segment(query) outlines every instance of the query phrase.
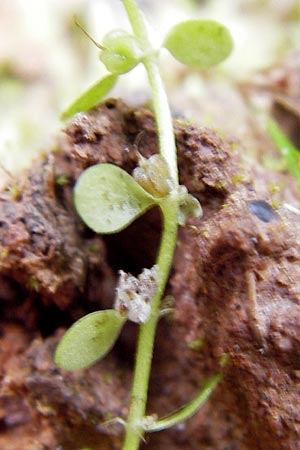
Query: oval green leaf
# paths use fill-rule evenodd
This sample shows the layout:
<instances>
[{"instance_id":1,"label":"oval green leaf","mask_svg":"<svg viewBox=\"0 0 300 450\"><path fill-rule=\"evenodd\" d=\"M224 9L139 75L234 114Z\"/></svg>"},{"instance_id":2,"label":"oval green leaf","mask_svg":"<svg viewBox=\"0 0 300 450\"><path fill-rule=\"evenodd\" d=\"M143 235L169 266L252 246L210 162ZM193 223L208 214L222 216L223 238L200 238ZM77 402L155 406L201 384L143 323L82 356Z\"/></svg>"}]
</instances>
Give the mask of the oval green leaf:
<instances>
[{"instance_id":1,"label":"oval green leaf","mask_svg":"<svg viewBox=\"0 0 300 450\"><path fill-rule=\"evenodd\" d=\"M62 338L57 347L55 354L55 363L62 369L72 371L87 368L106 355L110 350L118 337L125 322L126 318L120 315L113 309L94 312L83 317L72 325Z\"/></svg>"},{"instance_id":2,"label":"oval green leaf","mask_svg":"<svg viewBox=\"0 0 300 450\"><path fill-rule=\"evenodd\" d=\"M74 196L76 209L84 222L93 230L98 233L114 233L120 231L126 227L149 208L158 202L149 194L126 172L118 167L111 164L97 164L84 171L79 178L75 187Z\"/></svg>"},{"instance_id":3,"label":"oval green leaf","mask_svg":"<svg viewBox=\"0 0 300 450\"><path fill-rule=\"evenodd\" d=\"M211 20L190 20L180 23L174 26L167 35L163 44L177 60L189 66L197 68L206 68L219 63L229 56L232 50L233 46L232 38L227 28L218 22Z\"/></svg>"},{"instance_id":4,"label":"oval green leaf","mask_svg":"<svg viewBox=\"0 0 300 450\"><path fill-rule=\"evenodd\" d=\"M76 112L87 111L97 105L102 98L112 89L115 84L118 77L114 74L110 74L99 80L94 84L86 91L81 95L61 114L61 119L65 120L73 116Z\"/></svg>"}]
</instances>

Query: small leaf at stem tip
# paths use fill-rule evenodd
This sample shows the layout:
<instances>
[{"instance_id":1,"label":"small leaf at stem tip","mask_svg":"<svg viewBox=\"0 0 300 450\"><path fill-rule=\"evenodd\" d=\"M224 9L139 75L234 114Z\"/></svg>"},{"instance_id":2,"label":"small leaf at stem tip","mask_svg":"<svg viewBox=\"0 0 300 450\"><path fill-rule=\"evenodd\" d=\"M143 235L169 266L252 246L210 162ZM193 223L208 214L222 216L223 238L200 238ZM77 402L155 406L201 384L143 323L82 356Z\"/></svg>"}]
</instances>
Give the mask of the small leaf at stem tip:
<instances>
[{"instance_id":1,"label":"small leaf at stem tip","mask_svg":"<svg viewBox=\"0 0 300 450\"><path fill-rule=\"evenodd\" d=\"M76 208L83 221L93 230L98 233L115 233L125 228L148 209L158 203L159 201L146 192L129 174L120 168L111 164L97 164L84 171L79 178L75 187L74 195Z\"/></svg>"},{"instance_id":2,"label":"small leaf at stem tip","mask_svg":"<svg viewBox=\"0 0 300 450\"><path fill-rule=\"evenodd\" d=\"M110 74L99 80L94 84L74 101L61 115L61 120L65 120L71 117L75 114L82 111L87 111L97 105L104 96L112 89L116 82L118 77L114 74Z\"/></svg>"},{"instance_id":3,"label":"small leaf at stem tip","mask_svg":"<svg viewBox=\"0 0 300 450\"><path fill-rule=\"evenodd\" d=\"M211 20L190 20L180 23L174 26L167 35L163 44L177 60L189 66L197 68L206 68L217 64L224 60L231 53L233 46L232 38L227 28L218 22Z\"/></svg>"},{"instance_id":4,"label":"small leaf at stem tip","mask_svg":"<svg viewBox=\"0 0 300 450\"><path fill-rule=\"evenodd\" d=\"M126 318L122 316L113 309L94 312L83 317L72 325L62 338L57 347L55 354L55 363L62 369L71 371L87 368L106 355L111 349L119 335L122 328L125 322Z\"/></svg>"}]
</instances>

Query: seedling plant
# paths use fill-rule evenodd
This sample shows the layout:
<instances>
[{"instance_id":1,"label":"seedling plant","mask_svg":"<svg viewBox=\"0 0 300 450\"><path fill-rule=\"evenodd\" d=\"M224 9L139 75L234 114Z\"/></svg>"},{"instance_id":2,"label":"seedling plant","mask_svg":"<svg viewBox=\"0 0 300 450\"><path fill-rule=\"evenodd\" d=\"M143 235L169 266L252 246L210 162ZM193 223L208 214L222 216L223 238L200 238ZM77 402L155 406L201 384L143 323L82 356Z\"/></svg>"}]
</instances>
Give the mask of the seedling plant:
<instances>
[{"instance_id":1,"label":"seedling plant","mask_svg":"<svg viewBox=\"0 0 300 450\"><path fill-rule=\"evenodd\" d=\"M119 76L131 70L138 64L144 64L151 90L159 144L159 152L147 159L140 155L138 165L131 175L113 164L100 164L90 167L81 174L74 189L75 206L84 223L97 233L115 233L125 228L150 208L158 206L161 211L163 222L162 234L156 264L151 268L144 268L138 277L120 271L114 308L91 313L80 319L65 333L56 350L55 361L60 368L67 370L76 370L88 367L105 356L114 345L126 321L130 320L139 324L139 334L137 346L130 404L127 419L123 420L125 431L123 450L137 450L145 433L166 429L192 416L208 397L221 378L221 373L208 380L192 400L176 412L160 420L155 415L145 416L149 380L156 327L163 312L161 304L173 257L177 239L178 225L184 225L189 214L199 218L203 214L198 200L188 193L184 186L179 185L175 141L170 110L159 67L159 49L152 46L145 19L135 0L122 0L132 28L132 34L122 30L115 30L108 33L101 44L95 43L100 50L100 59L109 73L76 99L61 117L66 119L81 111L87 111L96 105L113 87ZM232 40L229 32L223 25L211 20L189 20L175 25L167 34L162 44L175 58L184 64L197 68L207 68L224 60L232 51Z\"/></svg>"}]
</instances>

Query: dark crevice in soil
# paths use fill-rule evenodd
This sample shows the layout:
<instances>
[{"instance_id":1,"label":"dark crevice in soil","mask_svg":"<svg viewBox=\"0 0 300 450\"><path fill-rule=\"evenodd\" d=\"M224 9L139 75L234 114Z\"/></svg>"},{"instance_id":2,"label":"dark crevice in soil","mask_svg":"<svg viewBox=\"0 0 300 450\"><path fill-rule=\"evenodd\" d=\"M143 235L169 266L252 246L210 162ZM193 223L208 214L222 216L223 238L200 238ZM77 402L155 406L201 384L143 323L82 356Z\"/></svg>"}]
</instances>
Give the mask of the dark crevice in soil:
<instances>
[{"instance_id":1,"label":"dark crevice in soil","mask_svg":"<svg viewBox=\"0 0 300 450\"><path fill-rule=\"evenodd\" d=\"M138 219L127 228L119 233L105 236L104 240L107 246L107 260L111 268L116 272L121 269L134 275L139 274L143 268L151 268L155 263L161 235L161 216L158 208L152 208L142 217Z\"/></svg>"},{"instance_id":2,"label":"dark crevice in soil","mask_svg":"<svg viewBox=\"0 0 300 450\"><path fill-rule=\"evenodd\" d=\"M56 305L52 305L46 306L42 303L36 299L37 317L37 328L41 334L42 337L45 338L52 335L58 328L71 326L72 320L69 312L61 311Z\"/></svg>"}]
</instances>

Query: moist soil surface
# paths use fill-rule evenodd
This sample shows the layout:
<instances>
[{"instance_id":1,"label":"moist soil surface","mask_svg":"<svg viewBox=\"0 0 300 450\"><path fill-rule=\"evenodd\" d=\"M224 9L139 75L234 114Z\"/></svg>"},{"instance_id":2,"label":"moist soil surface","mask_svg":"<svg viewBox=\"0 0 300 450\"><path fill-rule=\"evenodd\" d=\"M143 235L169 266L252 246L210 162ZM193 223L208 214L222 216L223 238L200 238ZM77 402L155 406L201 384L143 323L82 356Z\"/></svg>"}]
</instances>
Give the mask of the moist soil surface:
<instances>
[{"instance_id":1,"label":"moist soil surface","mask_svg":"<svg viewBox=\"0 0 300 450\"><path fill-rule=\"evenodd\" d=\"M298 450L300 445L300 234L299 211L286 203L292 195L283 188L274 201L270 186L286 182L286 176L266 170L242 158L243 148L239 142L222 138L217 131L192 126L181 120L174 122L178 153L180 182L200 200L204 213L202 218L190 218L186 226L180 228L174 262L166 293L174 298L173 312L160 320L156 341L147 412L165 416L192 398L205 380L223 370L224 377L203 407L194 417L170 430L148 435L140 448L164 450ZM155 261L162 226L159 210L152 209L125 230L115 235L103 237L88 230L74 211L72 188L83 169L97 163L108 162L121 167L130 173L137 166L138 152L147 157L158 151L153 113L144 107L131 107L118 100L110 99L90 113L77 115L68 125L52 150L43 155L22 179L14 180L0 195L0 304L1 312L0 377L0 450L75 450L88 447L93 450L120 450L123 437L123 428L110 419L126 416L130 392L137 326L128 323L112 352L102 361L84 371L64 372L53 364L53 352L62 334L73 322L86 313L112 306L119 269L138 275L144 267L151 267Z\"/></svg>"}]
</instances>

